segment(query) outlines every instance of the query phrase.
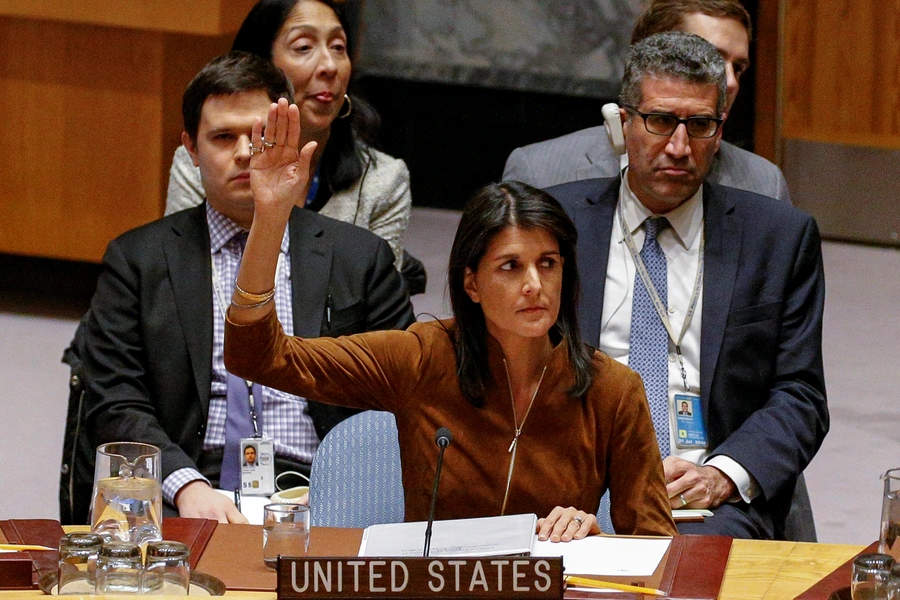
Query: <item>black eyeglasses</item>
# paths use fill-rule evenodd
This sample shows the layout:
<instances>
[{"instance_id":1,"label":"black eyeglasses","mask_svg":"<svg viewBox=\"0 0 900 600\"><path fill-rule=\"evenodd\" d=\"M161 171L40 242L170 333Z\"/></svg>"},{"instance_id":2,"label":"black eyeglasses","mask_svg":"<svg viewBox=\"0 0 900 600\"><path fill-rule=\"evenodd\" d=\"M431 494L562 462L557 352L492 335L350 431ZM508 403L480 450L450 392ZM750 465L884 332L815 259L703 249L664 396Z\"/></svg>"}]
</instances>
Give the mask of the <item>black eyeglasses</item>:
<instances>
[{"instance_id":1,"label":"black eyeglasses","mask_svg":"<svg viewBox=\"0 0 900 600\"><path fill-rule=\"evenodd\" d=\"M692 116L685 119L681 119L671 114L659 113L644 113L631 106L623 106L629 112L639 115L643 120L646 129L649 133L662 136L669 136L673 134L680 124L684 124L688 135L693 138L706 139L714 137L723 123L723 119L703 116Z\"/></svg>"}]
</instances>

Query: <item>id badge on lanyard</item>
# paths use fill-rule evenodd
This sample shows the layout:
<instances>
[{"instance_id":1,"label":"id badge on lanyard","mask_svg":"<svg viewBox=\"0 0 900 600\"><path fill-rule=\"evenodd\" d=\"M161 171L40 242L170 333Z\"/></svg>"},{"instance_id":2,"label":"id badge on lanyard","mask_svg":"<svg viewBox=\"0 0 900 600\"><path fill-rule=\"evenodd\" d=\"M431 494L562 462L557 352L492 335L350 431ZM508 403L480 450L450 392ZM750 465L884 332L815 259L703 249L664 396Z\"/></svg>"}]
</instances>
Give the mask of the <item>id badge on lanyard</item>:
<instances>
[{"instance_id":1,"label":"id badge on lanyard","mask_svg":"<svg viewBox=\"0 0 900 600\"><path fill-rule=\"evenodd\" d=\"M676 447L682 449L701 449L709 446L702 413L701 399L699 395L684 392L674 394L675 436Z\"/></svg>"},{"instance_id":2,"label":"id badge on lanyard","mask_svg":"<svg viewBox=\"0 0 900 600\"><path fill-rule=\"evenodd\" d=\"M246 495L272 495L275 491L274 450L273 440L263 437L252 437L240 439L241 463L241 494Z\"/></svg>"}]
</instances>

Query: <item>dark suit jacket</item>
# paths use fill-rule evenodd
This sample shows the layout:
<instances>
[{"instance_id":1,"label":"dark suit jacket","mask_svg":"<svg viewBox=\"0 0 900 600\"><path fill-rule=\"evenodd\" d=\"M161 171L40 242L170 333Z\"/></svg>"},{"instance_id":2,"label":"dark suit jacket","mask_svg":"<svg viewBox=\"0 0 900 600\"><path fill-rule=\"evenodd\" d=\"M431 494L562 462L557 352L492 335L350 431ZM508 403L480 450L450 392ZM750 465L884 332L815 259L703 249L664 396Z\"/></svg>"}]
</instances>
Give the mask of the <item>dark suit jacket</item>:
<instances>
[{"instance_id":1,"label":"dark suit jacket","mask_svg":"<svg viewBox=\"0 0 900 600\"><path fill-rule=\"evenodd\" d=\"M126 233L109 244L87 323L84 364L87 382L86 423L93 444L119 440L138 440L158 446L162 449L162 478L183 467L194 467L199 459L207 424L211 378L213 313L210 244L204 204L169 216ZM379 329L404 328L415 321L407 293L393 264L394 257L387 243L369 231L304 210L295 209L289 221L294 334L302 337L337 336ZM309 402L309 411L320 438L348 413L331 406ZM326 297L332 300L330 325L326 318Z\"/></svg>"},{"instance_id":2,"label":"dark suit jacket","mask_svg":"<svg viewBox=\"0 0 900 600\"><path fill-rule=\"evenodd\" d=\"M797 478L816 453L829 427L821 349L824 284L820 238L814 219L784 203L752 193L708 183L704 187L705 264L703 293L700 371L702 412L706 419L711 455L727 455L739 463L759 482L763 495L752 503L764 514L771 514L777 531L783 521ZM599 339L610 238L620 181L619 177L581 181L548 188L574 220L579 233L577 252L581 282L579 321L584 341L595 345Z\"/></svg>"}]
</instances>

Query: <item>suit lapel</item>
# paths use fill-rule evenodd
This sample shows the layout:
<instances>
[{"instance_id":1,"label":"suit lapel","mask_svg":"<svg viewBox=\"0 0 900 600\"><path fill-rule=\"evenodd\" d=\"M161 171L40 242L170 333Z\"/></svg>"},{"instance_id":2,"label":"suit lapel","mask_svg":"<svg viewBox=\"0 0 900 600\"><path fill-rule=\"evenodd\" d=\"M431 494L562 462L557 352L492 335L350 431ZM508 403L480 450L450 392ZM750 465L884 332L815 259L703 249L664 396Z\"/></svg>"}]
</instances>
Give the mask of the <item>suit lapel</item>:
<instances>
[{"instance_id":1,"label":"suit lapel","mask_svg":"<svg viewBox=\"0 0 900 600\"><path fill-rule=\"evenodd\" d=\"M322 323L325 312L332 258L332 245L325 239L323 229L316 221L315 214L294 208L289 222L293 316L294 335L302 337L318 337L323 334Z\"/></svg>"},{"instance_id":2,"label":"suit lapel","mask_svg":"<svg viewBox=\"0 0 900 600\"><path fill-rule=\"evenodd\" d=\"M196 208L186 211L185 218L174 222L162 244L169 273L178 319L186 344L205 422L208 414L211 381L212 341L212 281L209 230L206 222L205 203Z\"/></svg>"},{"instance_id":3,"label":"suit lapel","mask_svg":"<svg viewBox=\"0 0 900 600\"><path fill-rule=\"evenodd\" d=\"M733 294L739 262L742 240L742 221L734 213L735 207L728 198L724 188L708 183L704 184L704 231L705 235L704 272L700 367L701 396L707 416L712 382L721 348Z\"/></svg>"},{"instance_id":4,"label":"suit lapel","mask_svg":"<svg viewBox=\"0 0 900 600\"><path fill-rule=\"evenodd\" d=\"M599 139L597 144L592 145L585 154L585 156L589 164L576 168L576 180L592 179L611 176L608 165L609 165L610 156L614 156L618 162L618 155L613 154L611 148L606 153L600 144L608 144L605 138L606 134L604 129L601 134L603 138Z\"/></svg>"},{"instance_id":5,"label":"suit lapel","mask_svg":"<svg viewBox=\"0 0 900 600\"><path fill-rule=\"evenodd\" d=\"M598 346L602 319L602 312L610 241L614 210L618 199L619 179L615 178L606 182L587 198L587 202L579 206L572 216L579 233L577 248L581 286L581 295L579 303L579 319L583 340L593 346Z\"/></svg>"}]
</instances>

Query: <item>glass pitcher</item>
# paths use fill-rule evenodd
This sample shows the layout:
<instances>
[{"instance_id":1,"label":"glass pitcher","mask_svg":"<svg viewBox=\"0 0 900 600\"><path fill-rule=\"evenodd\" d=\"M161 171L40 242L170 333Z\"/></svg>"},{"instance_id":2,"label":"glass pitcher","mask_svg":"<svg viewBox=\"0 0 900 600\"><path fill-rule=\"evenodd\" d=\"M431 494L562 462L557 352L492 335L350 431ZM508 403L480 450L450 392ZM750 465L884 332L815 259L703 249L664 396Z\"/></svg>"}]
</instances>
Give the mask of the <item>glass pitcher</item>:
<instances>
[{"instance_id":1,"label":"glass pitcher","mask_svg":"<svg viewBox=\"0 0 900 600\"><path fill-rule=\"evenodd\" d=\"M160 449L152 445L133 442L114 442L99 446L96 453L94 484L91 508L91 531L99 535L105 540L116 540L136 543L143 546L150 542L161 540L162 500L160 480Z\"/></svg>"},{"instance_id":2,"label":"glass pitcher","mask_svg":"<svg viewBox=\"0 0 900 600\"><path fill-rule=\"evenodd\" d=\"M900 561L900 467L886 471L881 477L884 482L884 490L880 533L879 540L879 552L893 556L896 561Z\"/></svg>"}]
</instances>

